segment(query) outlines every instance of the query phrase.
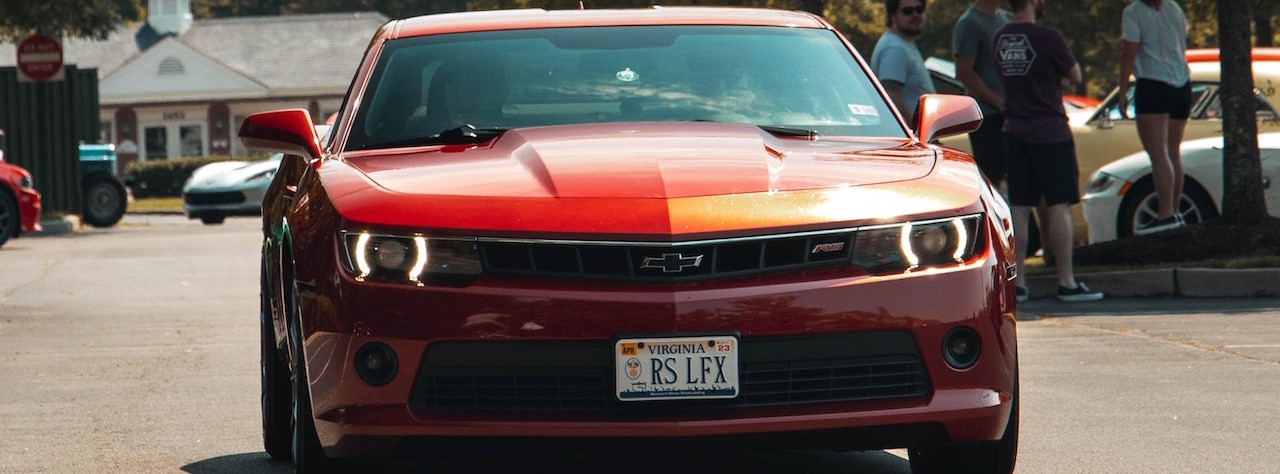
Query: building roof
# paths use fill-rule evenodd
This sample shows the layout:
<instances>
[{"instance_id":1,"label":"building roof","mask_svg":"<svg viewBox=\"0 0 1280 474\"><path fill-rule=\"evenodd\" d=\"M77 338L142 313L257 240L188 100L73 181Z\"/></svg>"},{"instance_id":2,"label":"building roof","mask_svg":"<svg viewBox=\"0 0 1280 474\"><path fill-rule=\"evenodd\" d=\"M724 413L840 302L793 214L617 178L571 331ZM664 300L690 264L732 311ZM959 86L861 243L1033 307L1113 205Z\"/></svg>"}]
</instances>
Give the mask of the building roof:
<instances>
[{"instance_id":1,"label":"building roof","mask_svg":"<svg viewBox=\"0 0 1280 474\"><path fill-rule=\"evenodd\" d=\"M340 95L347 89L360 59L376 31L389 19L377 12L359 12L261 17L247 17L197 20L182 34L175 36L159 34L144 22L119 28L105 40L64 39L64 63L83 69L96 68L100 82L127 68L155 46L169 40L176 40L206 61L218 64L278 95L286 95L290 91L330 91ZM0 66L13 66L16 62L15 44L0 44ZM113 102L104 90L103 103Z\"/></svg>"}]
</instances>

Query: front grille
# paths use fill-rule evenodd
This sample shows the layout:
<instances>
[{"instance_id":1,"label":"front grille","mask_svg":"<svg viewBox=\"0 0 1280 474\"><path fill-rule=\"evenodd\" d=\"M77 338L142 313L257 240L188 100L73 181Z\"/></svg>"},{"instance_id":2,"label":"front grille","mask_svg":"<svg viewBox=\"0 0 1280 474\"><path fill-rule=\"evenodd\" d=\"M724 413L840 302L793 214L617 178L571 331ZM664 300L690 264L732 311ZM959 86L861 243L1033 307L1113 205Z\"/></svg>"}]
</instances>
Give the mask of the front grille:
<instances>
[{"instance_id":1,"label":"front grille","mask_svg":"<svg viewBox=\"0 0 1280 474\"><path fill-rule=\"evenodd\" d=\"M612 345L608 342L449 342L430 345L411 395L411 406L418 411L471 409L586 410L705 409L709 407L752 407L915 397L928 394L930 386L913 339L908 333L897 331L830 336L757 339L741 340L740 369L741 395L735 399L698 401L659 401L623 404L615 401Z\"/></svg>"},{"instance_id":2,"label":"front grille","mask_svg":"<svg viewBox=\"0 0 1280 474\"><path fill-rule=\"evenodd\" d=\"M189 193L184 194L184 200L187 204L200 205L239 204L245 202L246 199L243 193L238 191L227 191L229 192Z\"/></svg>"},{"instance_id":3,"label":"front grille","mask_svg":"<svg viewBox=\"0 0 1280 474\"><path fill-rule=\"evenodd\" d=\"M854 231L845 229L836 231L680 243L519 241L515 240L481 240L480 249L486 273L647 280L680 280L745 275L767 271L829 265L850 261Z\"/></svg>"}]
</instances>

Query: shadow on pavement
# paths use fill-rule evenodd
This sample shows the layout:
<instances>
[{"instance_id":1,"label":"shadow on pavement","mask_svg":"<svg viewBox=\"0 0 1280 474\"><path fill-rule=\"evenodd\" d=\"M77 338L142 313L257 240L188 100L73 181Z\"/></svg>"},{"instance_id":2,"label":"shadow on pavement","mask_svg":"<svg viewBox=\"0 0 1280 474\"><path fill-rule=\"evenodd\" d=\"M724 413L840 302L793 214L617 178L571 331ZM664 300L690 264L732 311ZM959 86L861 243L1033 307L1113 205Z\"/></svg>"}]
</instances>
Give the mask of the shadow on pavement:
<instances>
[{"instance_id":1,"label":"shadow on pavement","mask_svg":"<svg viewBox=\"0 0 1280 474\"><path fill-rule=\"evenodd\" d=\"M194 462L181 467L181 471L193 474L257 473L277 473L284 474L293 472L290 463L274 461L263 452L226 455Z\"/></svg>"},{"instance_id":2,"label":"shadow on pavement","mask_svg":"<svg viewBox=\"0 0 1280 474\"><path fill-rule=\"evenodd\" d=\"M580 474L640 470L646 465L677 466L683 472L731 472L735 474L787 474L801 472L809 474L829 474L855 472L866 474L910 474L909 461L885 451L865 451L843 452L807 450L791 450L775 452L757 452L716 450L701 454L641 451L629 452L624 450L570 455L512 455L508 453L492 453L467 459L452 459L435 462L429 461L391 466L363 465L343 465L337 472L388 473L408 473L429 472L433 474L512 472L527 474ZM292 473L290 463L273 461L263 452L226 455L195 462L181 467L182 471L193 474L252 473Z\"/></svg>"}]
</instances>

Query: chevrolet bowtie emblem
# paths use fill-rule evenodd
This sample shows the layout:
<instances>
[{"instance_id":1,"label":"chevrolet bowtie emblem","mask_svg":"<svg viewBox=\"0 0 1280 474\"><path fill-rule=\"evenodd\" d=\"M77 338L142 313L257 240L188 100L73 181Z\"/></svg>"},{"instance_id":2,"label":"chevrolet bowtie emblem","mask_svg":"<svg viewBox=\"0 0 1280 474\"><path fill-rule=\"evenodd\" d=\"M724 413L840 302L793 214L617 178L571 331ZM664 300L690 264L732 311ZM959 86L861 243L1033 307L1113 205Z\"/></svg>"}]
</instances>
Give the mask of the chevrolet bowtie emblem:
<instances>
[{"instance_id":1,"label":"chevrolet bowtie emblem","mask_svg":"<svg viewBox=\"0 0 1280 474\"><path fill-rule=\"evenodd\" d=\"M688 268L696 268L700 266L704 255L688 256L678 253L666 253L659 257L644 257L641 266L642 269L660 269L665 273L679 273Z\"/></svg>"}]
</instances>

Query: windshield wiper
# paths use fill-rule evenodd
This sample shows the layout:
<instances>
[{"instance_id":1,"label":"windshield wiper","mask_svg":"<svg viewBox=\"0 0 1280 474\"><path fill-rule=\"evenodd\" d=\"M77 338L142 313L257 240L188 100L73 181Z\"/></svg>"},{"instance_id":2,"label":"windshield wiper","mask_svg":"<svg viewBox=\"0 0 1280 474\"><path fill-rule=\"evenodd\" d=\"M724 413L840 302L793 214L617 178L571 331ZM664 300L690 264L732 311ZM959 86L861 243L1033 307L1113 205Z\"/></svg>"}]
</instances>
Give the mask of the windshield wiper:
<instances>
[{"instance_id":1,"label":"windshield wiper","mask_svg":"<svg viewBox=\"0 0 1280 474\"><path fill-rule=\"evenodd\" d=\"M818 132L814 130L770 125L757 125L757 127L776 136L799 137L805 137L811 139L818 138Z\"/></svg>"},{"instance_id":2,"label":"windshield wiper","mask_svg":"<svg viewBox=\"0 0 1280 474\"><path fill-rule=\"evenodd\" d=\"M496 128L477 128L470 124L466 124L461 126L450 128L432 136L432 138L436 138L442 144L450 144L479 143L487 141L506 131L506 129Z\"/></svg>"},{"instance_id":3,"label":"windshield wiper","mask_svg":"<svg viewBox=\"0 0 1280 474\"><path fill-rule=\"evenodd\" d=\"M469 124L461 126L450 128L433 135L413 137L399 140L375 143L360 147L360 149L373 149L418 146L481 143L488 141L507 130L502 128L482 128L478 129Z\"/></svg>"}]
</instances>

